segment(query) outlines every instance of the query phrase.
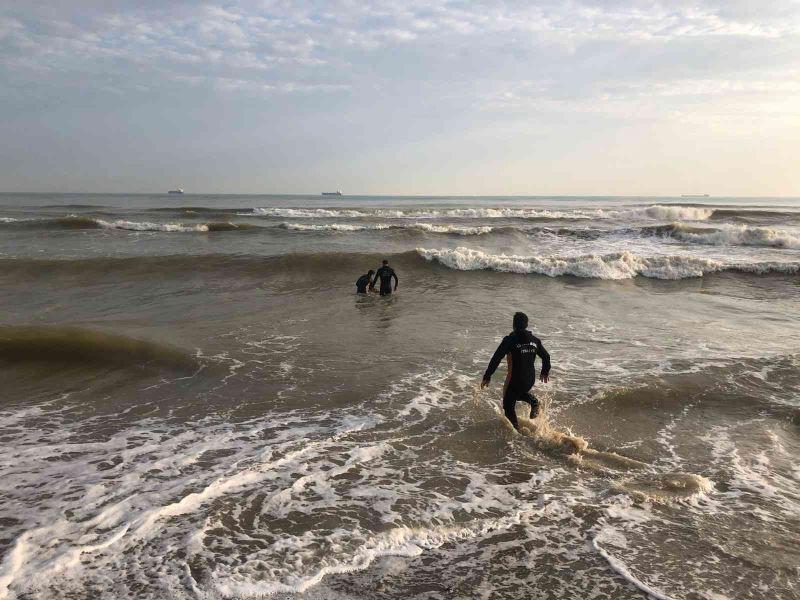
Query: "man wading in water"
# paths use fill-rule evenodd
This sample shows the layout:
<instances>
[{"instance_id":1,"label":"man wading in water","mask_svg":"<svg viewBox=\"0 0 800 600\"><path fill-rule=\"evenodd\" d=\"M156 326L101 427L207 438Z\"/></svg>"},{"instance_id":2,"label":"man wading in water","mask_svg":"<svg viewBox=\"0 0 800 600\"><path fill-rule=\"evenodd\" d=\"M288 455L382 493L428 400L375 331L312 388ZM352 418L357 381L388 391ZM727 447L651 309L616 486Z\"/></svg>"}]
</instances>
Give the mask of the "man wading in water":
<instances>
[{"instance_id":1,"label":"man wading in water","mask_svg":"<svg viewBox=\"0 0 800 600\"><path fill-rule=\"evenodd\" d=\"M549 354L545 349L540 340L527 330L528 318L524 313L516 312L513 318L514 331L503 339L490 361L482 380L481 388L489 386L491 378L504 356L508 357L508 371L504 388L503 403L504 414L518 431L519 426L515 411L516 401L522 401L530 404L531 408L530 419L535 418L538 413L538 400L529 393L536 380L534 360L537 355L542 359L542 366L540 381L547 384L551 367Z\"/></svg>"},{"instance_id":2,"label":"man wading in water","mask_svg":"<svg viewBox=\"0 0 800 600\"><path fill-rule=\"evenodd\" d=\"M383 260L382 265L377 271L373 280L370 286L370 290L374 289L375 283L380 279L380 296L390 295L392 292L391 281L393 277L395 281L394 290L396 292L399 281L397 276L392 268L388 266L388 260Z\"/></svg>"}]
</instances>

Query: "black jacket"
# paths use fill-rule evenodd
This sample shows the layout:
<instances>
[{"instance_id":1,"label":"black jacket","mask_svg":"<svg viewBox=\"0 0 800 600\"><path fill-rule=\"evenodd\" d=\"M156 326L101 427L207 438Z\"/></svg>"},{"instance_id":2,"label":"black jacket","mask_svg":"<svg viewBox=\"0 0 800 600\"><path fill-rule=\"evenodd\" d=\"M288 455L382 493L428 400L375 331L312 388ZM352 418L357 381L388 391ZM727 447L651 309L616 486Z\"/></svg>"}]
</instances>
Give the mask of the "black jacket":
<instances>
[{"instance_id":1,"label":"black jacket","mask_svg":"<svg viewBox=\"0 0 800 600\"><path fill-rule=\"evenodd\" d=\"M483 378L485 380L490 380L503 358L510 353L512 357L511 369L512 373L509 385L526 390L530 389L534 385L536 376L534 362L537 355L542 359L542 376L548 376L551 366L550 357L539 339L526 330L518 330L504 337L490 361Z\"/></svg>"},{"instance_id":2,"label":"black jacket","mask_svg":"<svg viewBox=\"0 0 800 600\"><path fill-rule=\"evenodd\" d=\"M367 288L370 284L370 278L367 274L363 275L357 280L356 285L357 289L357 293L367 293Z\"/></svg>"}]
</instances>

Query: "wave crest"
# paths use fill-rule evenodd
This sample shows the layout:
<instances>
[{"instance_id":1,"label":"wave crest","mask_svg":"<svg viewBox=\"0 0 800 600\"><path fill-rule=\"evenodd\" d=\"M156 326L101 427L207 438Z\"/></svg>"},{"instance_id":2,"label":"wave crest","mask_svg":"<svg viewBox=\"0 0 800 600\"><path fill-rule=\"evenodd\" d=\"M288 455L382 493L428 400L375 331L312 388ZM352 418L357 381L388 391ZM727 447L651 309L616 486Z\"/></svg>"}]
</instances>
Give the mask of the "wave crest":
<instances>
[{"instance_id":1,"label":"wave crest","mask_svg":"<svg viewBox=\"0 0 800 600\"><path fill-rule=\"evenodd\" d=\"M156 366L190 370L196 368L197 362L194 356L179 349L150 341L88 329L66 326L5 326L0 326L0 360L10 362L30 362L96 364L109 364L133 367Z\"/></svg>"},{"instance_id":2,"label":"wave crest","mask_svg":"<svg viewBox=\"0 0 800 600\"><path fill-rule=\"evenodd\" d=\"M154 222L142 222L119 219L112 221L87 216L69 215L65 217L50 219L21 219L9 217L0 217L0 223L26 229L57 230L86 229L115 229L133 231L175 232L213 232L257 229L258 226L244 223L216 222L192 224L168 222L164 223Z\"/></svg>"},{"instance_id":3,"label":"wave crest","mask_svg":"<svg viewBox=\"0 0 800 600\"><path fill-rule=\"evenodd\" d=\"M392 229L401 230L413 230L430 233L469 235L479 235L490 233L494 228L487 226L462 226L445 224L439 225L427 223L415 223L398 225L390 224L357 224L341 223L319 224L291 223L282 223L279 227L294 231L341 232L376 231Z\"/></svg>"},{"instance_id":4,"label":"wave crest","mask_svg":"<svg viewBox=\"0 0 800 600\"><path fill-rule=\"evenodd\" d=\"M600 210L579 210L563 211L543 209L515 208L471 208L449 209L410 209L406 210L384 209L367 210L318 208L314 209L286 208L274 207L276 208L256 208L250 213L238 213L242 216L255 216L285 218L356 218L423 219L452 218L477 219L489 219L512 218L535 220L585 219L602 218L605 214Z\"/></svg>"},{"instance_id":5,"label":"wave crest","mask_svg":"<svg viewBox=\"0 0 800 600\"><path fill-rule=\"evenodd\" d=\"M416 248L417 253L428 261L435 261L455 270L490 270L526 274L539 274L554 277L569 275L579 277L612 280L630 279L639 276L651 278L674 280L702 276L706 274L729 270L756 273L780 272L794 274L800 269L800 263L745 263L729 264L716 260L685 256L659 256L643 257L628 251L600 255L596 254L575 256L524 256L495 255L464 247L453 249L432 249Z\"/></svg>"},{"instance_id":6,"label":"wave crest","mask_svg":"<svg viewBox=\"0 0 800 600\"><path fill-rule=\"evenodd\" d=\"M714 213L716 209L706 207L679 205L653 205L646 207L612 209L599 209L579 208L567 210L515 207L486 207L439 209L399 209L305 208L266 207L253 209L251 213L238 213L242 216L252 216L311 219L316 218L348 218L433 219L442 218L487 219L558 220L580 220L642 218L667 221L687 220L692 221L708 220Z\"/></svg>"},{"instance_id":7,"label":"wave crest","mask_svg":"<svg viewBox=\"0 0 800 600\"><path fill-rule=\"evenodd\" d=\"M712 208L694 206L672 205L653 205L648 207L631 211L634 216L641 216L653 219L671 221L679 221L683 220L694 221L699 221L708 220L716 211Z\"/></svg>"},{"instance_id":8,"label":"wave crest","mask_svg":"<svg viewBox=\"0 0 800 600\"><path fill-rule=\"evenodd\" d=\"M714 229L707 229L691 228L679 223L671 225L672 236L677 239L692 243L711 245L735 245L769 247L795 249L800 247L800 235L794 234L784 230L744 225L727 225Z\"/></svg>"}]
</instances>

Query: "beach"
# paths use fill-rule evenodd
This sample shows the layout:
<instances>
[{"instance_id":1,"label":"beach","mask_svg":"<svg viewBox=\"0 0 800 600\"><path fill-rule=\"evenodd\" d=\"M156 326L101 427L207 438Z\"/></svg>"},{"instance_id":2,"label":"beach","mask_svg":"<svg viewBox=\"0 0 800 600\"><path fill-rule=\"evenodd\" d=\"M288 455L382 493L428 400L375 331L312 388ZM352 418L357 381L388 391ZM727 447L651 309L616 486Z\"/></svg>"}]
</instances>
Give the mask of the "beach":
<instances>
[{"instance_id":1,"label":"beach","mask_svg":"<svg viewBox=\"0 0 800 600\"><path fill-rule=\"evenodd\" d=\"M111 598L490 599L554 598L715 600L800 597L800 321L800 199L780 198L254 196L246 195L0 194L0 599ZM520 309L553 358L550 382L532 390L546 407L542 418L512 430L500 409L504 365L485 391L477 388L488 361ZM355 281L385 258L399 277L397 294L356 296Z\"/></svg>"}]
</instances>

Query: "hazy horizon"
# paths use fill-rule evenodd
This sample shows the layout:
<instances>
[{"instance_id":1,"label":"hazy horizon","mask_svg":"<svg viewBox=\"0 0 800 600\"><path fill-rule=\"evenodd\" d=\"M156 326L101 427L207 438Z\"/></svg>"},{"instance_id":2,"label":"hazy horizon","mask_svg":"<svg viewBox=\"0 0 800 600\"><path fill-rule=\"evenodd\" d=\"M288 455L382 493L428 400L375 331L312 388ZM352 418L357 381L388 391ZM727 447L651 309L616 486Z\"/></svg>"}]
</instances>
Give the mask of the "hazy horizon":
<instances>
[{"instance_id":1,"label":"hazy horizon","mask_svg":"<svg viewBox=\"0 0 800 600\"><path fill-rule=\"evenodd\" d=\"M800 125L800 4L787 0L757 6L745 1L653 2L616 1L539 2L366 2L212 2L206 4L84 0L67 4L45 3L0 6L0 191L55 193L159 193L179 186L191 193L311 194L338 189L359 195L602 196L674 197L689 193L720 197L792 197L800 195L800 173L795 160Z\"/></svg>"},{"instance_id":2,"label":"hazy horizon","mask_svg":"<svg viewBox=\"0 0 800 600\"><path fill-rule=\"evenodd\" d=\"M401 199L405 198L432 199L442 198L487 199L552 199L636 199L657 200L661 199L694 201L729 200L767 200L771 199L800 200L800 196L784 195L706 195L679 194L669 195L619 194L615 195L607 194L478 194L393 194L378 193L372 194L342 192L343 196L327 196L319 192L224 192L186 191L179 195L169 195L166 190L133 192L117 191L91 191L17 190L15 191L0 191L0 195L8 196L21 195L43 196L47 195L64 196L163 196L176 200L187 197L215 196L222 197L235 197L242 196L265 197L339 198L341 202L349 198L355 199L374 198Z\"/></svg>"}]
</instances>

